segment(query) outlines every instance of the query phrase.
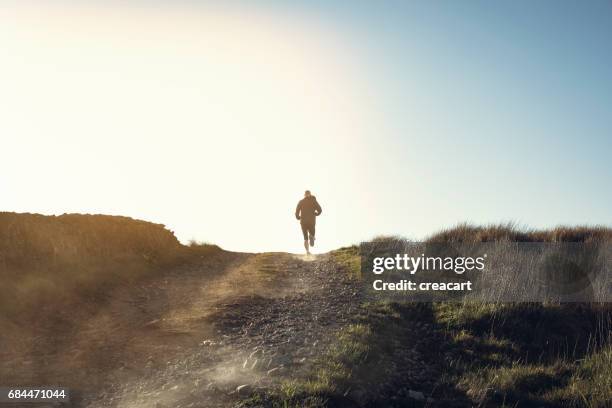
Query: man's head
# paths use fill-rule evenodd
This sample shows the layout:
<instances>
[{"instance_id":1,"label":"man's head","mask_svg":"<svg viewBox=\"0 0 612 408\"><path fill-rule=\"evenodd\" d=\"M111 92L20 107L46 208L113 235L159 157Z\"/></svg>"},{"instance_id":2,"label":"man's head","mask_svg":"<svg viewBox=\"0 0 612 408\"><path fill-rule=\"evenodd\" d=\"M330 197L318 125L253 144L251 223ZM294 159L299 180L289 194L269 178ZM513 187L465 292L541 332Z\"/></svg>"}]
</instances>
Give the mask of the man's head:
<instances>
[{"instance_id":1,"label":"man's head","mask_svg":"<svg viewBox=\"0 0 612 408\"><path fill-rule=\"evenodd\" d=\"M310 190L306 190L304 194L305 197L310 197L311 195L311 194Z\"/></svg>"}]
</instances>

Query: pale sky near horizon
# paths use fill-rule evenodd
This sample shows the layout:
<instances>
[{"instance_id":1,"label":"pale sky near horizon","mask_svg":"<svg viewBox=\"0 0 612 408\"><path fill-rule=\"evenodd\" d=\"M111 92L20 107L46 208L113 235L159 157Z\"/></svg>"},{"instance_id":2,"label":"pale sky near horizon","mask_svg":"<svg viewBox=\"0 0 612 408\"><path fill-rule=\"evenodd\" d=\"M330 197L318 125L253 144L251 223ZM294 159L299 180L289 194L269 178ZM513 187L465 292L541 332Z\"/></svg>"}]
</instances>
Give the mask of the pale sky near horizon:
<instances>
[{"instance_id":1,"label":"pale sky near horizon","mask_svg":"<svg viewBox=\"0 0 612 408\"><path fill-rule=\"evenodd\" d=\"M356 4L343 2L67 1L0 1L0 135L3 153L0 162L0 211L60 214L67 212L117 214L166 224L183 241L194 239L216 243L229 250L301 252L301 233L292 213L305 188L314 191L324 209L318 221L318 252L384 234L398 234L417 239L463 221L479 224L513 221L535 228L580 224L610 224L612 165L612 3L607 1L471 2L372 2Z\"/></svg>"}]
</instances>

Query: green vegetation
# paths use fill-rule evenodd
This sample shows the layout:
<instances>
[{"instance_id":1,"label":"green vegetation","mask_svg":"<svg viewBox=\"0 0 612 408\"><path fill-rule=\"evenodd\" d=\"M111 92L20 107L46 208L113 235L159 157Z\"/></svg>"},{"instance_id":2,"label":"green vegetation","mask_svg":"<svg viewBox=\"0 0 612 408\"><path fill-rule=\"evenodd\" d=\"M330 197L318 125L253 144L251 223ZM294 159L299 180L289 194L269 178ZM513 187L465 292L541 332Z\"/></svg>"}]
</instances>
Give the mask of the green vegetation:
<instances>
[{"instance_id":1,"label":"green vegetation","mask_svg":"<svg viewBox=\"0 0 612 408\"><path fill-rule=\"evenodd\" d=\"M570 304L566 305L518 304L493 305L489 304L454 304L447 303L434 305L435 316L446 336L452 360L448 364L458 388L474 402L487 406L504 404L536 407L545 406L604 407L612 398L612 372L610 362L610 319L612 308L600 305Z\"/></svg>"},{"instance_id":2,"label":"green vegetation","mask_svg":"<svg viewBox=\"0 0 612 408\"><path fill-rule=\"evenodd\" d=\"M318 361L309 378L290 382L269 393L256 395L243 406L294 407L410 407L414 406L451 407L477 406L482 407L609 407L612 401L612 306L604 304L528 304L463 302L425 304L371 303L363 305L353 324L339 331L335 342ZM527 242L586 242L612 239L612 230L608 228L562 227L547 231L522 231L511 225L480 227L462 225L431 236L430 241L481 242L501 240ZM332 251L331 257L339 269L359 278L359 249L354 246ZM394 238L378 237L378 242Z\"/></svg>"},{"instance_id":3,"label":"green vegetation","mask_svg":"<svg viewBox=\"0 0 612 408\"><path fill-rule=\"evenodd\" d=\"M346 273L350 276L356 278L361 278L361 264L359 254L359 246L351 246L349 247L344 247L337 250L331 252L330 254L332 258L337 265L339 270Z\"/></svg>"},{"instance_id":4,"label":"green vegetation","mask_svg":"<svg viewBox=\"0 0 612 408\"><path fill-rule=\"evenodd\" d=\"M429 353L428 346L424 341L426 326L417 327L406 325L406 321L424 321L431 320L431 311L421 305L403 305L388 303L370 303L364 305L360 314L355 317L355 322L339 331L336 340L317 360L310 378L303 380L293 380L283 383L278 389L268 393L255 395L242 403L243 407L267 406L272 407L345 407L357 406L356 401L368 401L371 406L421 406L425 403L417 403L409 397L409 385L418 383L432 385L432 381L426 377L430 372L429 368L413 358L420 353ZM397 384L401 384L401 391L398 395Z\"/></svg>"}]
</instances>

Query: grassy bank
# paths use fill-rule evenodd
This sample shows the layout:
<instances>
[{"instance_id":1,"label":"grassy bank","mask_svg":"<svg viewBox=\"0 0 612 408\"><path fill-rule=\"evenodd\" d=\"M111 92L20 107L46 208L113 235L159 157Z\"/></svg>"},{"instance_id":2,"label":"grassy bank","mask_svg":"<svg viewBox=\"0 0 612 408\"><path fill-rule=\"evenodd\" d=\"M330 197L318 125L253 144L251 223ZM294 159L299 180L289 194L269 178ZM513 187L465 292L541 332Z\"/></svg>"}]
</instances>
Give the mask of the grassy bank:
<instances>
[{"instance_id":1,"label":"grassy bank","mask_svg":"<svg viewBox=\"0 0 612 408\"><path fill-rule=\"evenodd\" d=\"M2 282L0 289L0 311L5 318L31 317L88 297L103 295L109 288L129 283L148 275L183 262L195 251L203 251L202 247L191 248L181 245L172 232L161 225L119 216L69 214L58 216L47 216L32 214L0 213L0 278Z\"/></svg>"},{"instance_id":2,"label":"grassy bank","mask_svg":"<svg viewBox=\"0 0 612 408\"><path fill-rule=\"evenodd\" d=\"M292 407L470 407L609 407L612 401L612 306L605 304L544 304L540 303L500 304L470 302L421 304L380 302L364 304L353 324L340 331L333 346L321 357L307 380L289 381L277 390L253 396L244 406ZM612 239L612 231L608 228L558 228L546 231L525 231L509 226L477 227L462 225L433 235L428 239L432 242L479 242L502 241L535 242L588 242ZM341 270L359 279L359 247L340 248L330 254Z\"/></svg>"}]
</instances>

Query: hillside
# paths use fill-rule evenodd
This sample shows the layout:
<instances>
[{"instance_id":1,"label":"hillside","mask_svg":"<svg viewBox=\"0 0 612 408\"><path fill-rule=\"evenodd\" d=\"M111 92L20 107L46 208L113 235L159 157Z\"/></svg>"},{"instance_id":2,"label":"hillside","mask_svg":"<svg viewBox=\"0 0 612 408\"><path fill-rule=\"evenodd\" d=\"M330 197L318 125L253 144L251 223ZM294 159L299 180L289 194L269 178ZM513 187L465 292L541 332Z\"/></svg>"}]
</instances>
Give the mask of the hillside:
<instances>
[{"instance_id":1,"label":"hillside","mask_svg":"<svg viewBox=\"0 0 612 408\"><path fill-rule=\"evenodd\" d=\"M212 407L421 407L517 406L524 407L606 407L612 398L611 346L612 310L608 304L560 304L414 303L365 302L359 272L359 248L354 245L311 258L282 253L247 254L227 252L211 246L182 246L164 226L122 217L68 215L56 217L0 213L0 248L4 293L0 350L0 383L20 385L59 384L73 388L73 407L179 408ZM560 228L548 231L521 231L508 226L478 227L463 225L431 236L431 241L572 241L609 240L612 234L607 228Z\"/></svg>"},{"instance_id":2,"label":"hillside","mask_svg":"<svg viewBox=\"0 0 612 408\"><path fill-rule=\"evenodd\" d=\"M46 309L61 305L103 292L108 288L127 283L180 261L185 251L174 235L162 225L116 216L69 214L58 216L46 216L35 214L0 213L0 276L3 282L0 292L0 309L5 316L17 316L31 313L38 315L42 306Z\"/></svg>"}]
</instances>

